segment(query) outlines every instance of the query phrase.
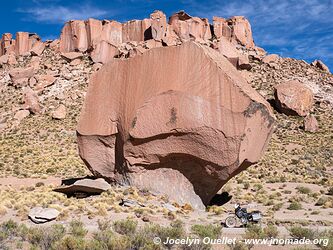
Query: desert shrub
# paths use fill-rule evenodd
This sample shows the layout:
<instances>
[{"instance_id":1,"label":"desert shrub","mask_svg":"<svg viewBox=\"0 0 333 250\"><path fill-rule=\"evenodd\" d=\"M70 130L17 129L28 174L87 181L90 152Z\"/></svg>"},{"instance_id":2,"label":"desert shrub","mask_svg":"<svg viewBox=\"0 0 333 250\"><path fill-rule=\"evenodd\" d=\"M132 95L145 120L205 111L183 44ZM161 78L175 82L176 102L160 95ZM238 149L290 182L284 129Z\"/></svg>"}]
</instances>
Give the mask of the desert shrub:
<instances>
[{"instance_id":1,"label":"desert shrub","mask_svg":"<svg viewBox=\"0 0 333 250\"><path fill-rule=\"evenodd\" d=\"M302 186L298 186L300 187L297 187L298 192L302 194L310 194L311 192L310 188Z\"/></svg>"},{"instance_id":2,"label":"desert shrub","mask_svg":"<svg viewBox=\"0 0 333 250\"><path fill-rule=\"evenodd\" d=\"M0 237L0 241L1 239L3 240L7 238L17 236L17 234L18 224L14 221L10 219L10 220L3 222L0 227L1 230L0 231L1 232Z\"/></svg>"},{"instance_id":3,"label":"desert shrub","mask_svg":"<svg viewBox=\"0 0 333 250\"><path fill-rule=\"evenodd\" d=\"M307 239L313 239L315 236L315 232L312 230L311 229L299 226L294 226L288 229L290 233L291 237L295 238L296 239L302 239L304 236Z\"/></svg>"},{"instance_id":4,"label":"desert shrub","mask_svg":"<svg viewBox=\"0 0 333 250\"><path fill-rule=\"evenodd\" d=\"M261 226L259 225L254 224L250 224L246 229L245 234L245 238L252 239L260 239L265 238L265 235L263 230Z\"/></svg>"},{"instance_id":5,"label":"desert shrub","mask_svg":"<svg viewBox=\"0 0 333 250\"><path fill-rule=\"evenodd\" d=\"M60 250L84 250L88 248L86 246L88 245L84 239L85 238L79 237L77 237L73 235L66 235L66 236L56 243L53 249Z\"/></svg>"},{"instance_id":6,"label":"desert shrub","mask_svg":"<svg viewBox=\"0 0 333 250\"><path fill-rule=\"evenodd\" d=\"M74 220L70 222L69 229L70 234L71 234L76 237L83 237L87 234L87 230L84 227L84 226L83 222L76 220Z\"/></svg>"},{"instance_id":7,"label":"desert shrub","mask_svg":"<svg viewBox=\"0 0 333 250\"><path fill-rule=\"evenodd\" d=\"M273 205L272 209L273 211L277 211L281 209L283 205L283 203L277 203Z\"/></svg>"},{"instance_id":8,"label":"desert shrub","mask_svg":"<svg viewBox=\"0 0 333 250\"><path fill-rule=\"evenodd\" d=\"M55 244L55 242L59 241L64 237L65 233L66 232L64 227L60 224L56 224L46 228L36 227L29 228L27 232L26 233L26 237L27 241L31 243L33 246L38 247L43 250L47 250L52 248L51 247Z\"/></svg>"},{"instance_id":9,"label":"desert shrub","mask_svg":"<svg viewBox=\"0 0 333 250\"><path fill-rule=\"evenodd\" d=\"M333 248L333 230L326 230L324 231L319 233L317 237L317 238L324 239L328 242L325 243L323 241L320 245L319 243L319 247L324 250L332 250Z\"/></svg>"},{"instance_id":10,"label":"desert shrub","mask_svg":"<svg viewBox=\"0 0 333 250\"><path fill-rule=\"evenodd\" d=\"M236 244L231 244L227 246L232 250L246 250L250 249L247 245L242 242L239 241L238 243L236 240Z\"/></svg>"},{"instance_id":11,"label":"desert shrub","mask_svg":"<svg viewBox=\"0 0 333 250\"><path fill-rule=\"evenodd\" d=\"M277 227L271 224L269 225L263 229L263 230L265 237L272 238L277 238L278 234L279 234L278 231Z\"/></svg>"},{"instance_id":12,"label":"desert shrub","mask_svg":"<svg viewBox=\"0 0 333 250\"><path fill-rule=\"evenodd\" d=\"M124 220L115 221L113 224L113 227L116 232L123 235L131 235L135 233L137 226L137 221L132 220L128 219Z\"/></svg>"},{"instance_id":13,"label":"desert shrub","mask_svg":"<svg viewBox=\"0 0 333 250\"><path fill-rule=\"evenodd\" d=\"M221 233L221 226L219 225L214 225L208 224L210 225L206 225L196 224L198 225L193 225L191 228L191 232L201 238L209 237L211 239L215 239L219 237Z\"/></svg>"},{"instance_id":14,"label":"desert shrub","mask_svg":"<svg viewBox=\"0 0 333 250\"><path fill-rule=\"evenodd\" d=\"M287 209L290 210L298 210L302 209L302 207L301 203L294 201L295 202L291 202Z\"/></svg>"}]
</instances>

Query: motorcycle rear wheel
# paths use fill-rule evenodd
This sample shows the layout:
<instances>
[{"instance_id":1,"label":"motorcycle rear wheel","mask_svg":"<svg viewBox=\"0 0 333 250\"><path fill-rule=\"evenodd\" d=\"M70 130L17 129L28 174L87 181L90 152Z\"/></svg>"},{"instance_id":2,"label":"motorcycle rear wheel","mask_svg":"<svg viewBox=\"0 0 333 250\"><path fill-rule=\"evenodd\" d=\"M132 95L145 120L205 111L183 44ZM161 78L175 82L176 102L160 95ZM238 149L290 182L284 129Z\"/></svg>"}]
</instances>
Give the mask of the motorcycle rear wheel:
<instances>
[{"instance_id":1,"label":"motorcycle rear wheel","mask_svg":"<svg viewBox=\"0 0 333 250\"><path fill-rule=\"evenodd\" d=\"M237 224L237 217L235 216L230 216L228 217L227 217L225 221L225 225L229 228L234 228Z\"/></svg>"}]
</instances>

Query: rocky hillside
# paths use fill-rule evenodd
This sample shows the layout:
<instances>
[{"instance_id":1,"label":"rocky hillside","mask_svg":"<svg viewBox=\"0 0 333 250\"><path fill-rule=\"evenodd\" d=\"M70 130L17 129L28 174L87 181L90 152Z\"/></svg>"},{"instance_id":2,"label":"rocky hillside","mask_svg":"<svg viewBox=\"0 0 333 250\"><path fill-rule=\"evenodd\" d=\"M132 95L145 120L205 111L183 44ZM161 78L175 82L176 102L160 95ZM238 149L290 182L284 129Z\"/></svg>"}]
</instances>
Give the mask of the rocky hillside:
<instances>
[{"instance_id":1,"label":"rocky hillside","mask_svg":"<svg viewBox=\"0 0 333 250\"><path fill-rule=\"evenodd\" d=\"M312 64L302 61L289 58L282 58L277 55L269 55L254 43L249 22L244 17L233 17L229 19L215 18L213 24L209 24L208 20L190 16L183 12L176 13L167 22L164 14L158 11L151 14L150 18L123 23L90 19L86 21L71 21L65 24L59 40L42 42L36 34L18 33L14 40L10 34L4 34L1 41L0 74L0 171L1 177L39 178L56 177L64 178L84 176L91 173L79 157L76 132L80 114L88 88L89 79L94 72L101 72L110 61L124 61L143 57L147 53L182 46L189 42L204 47L223 61L229 60L227 76L233 72L247 84L257 91L263 100L272 106L267 108L276 119L274 132L260 160L230 180L219 192L226 191L233 196L232 202L255 203L262 207L268 218L284 222L293 221L296 217L311 223L330 224L333 211L332 189L333 121L332 107L333 101L333 77L322 62L317 61ZM16 211L15 206L8 208L9 193L2 202L8 209ZM301 208L294 211L287 208L294 203L300 204ZM60 207L67 201L60 200ZM52 196L51 200L59 199ZM19 196L26 195L21 192Z\"/></svg>"}]
</instances>

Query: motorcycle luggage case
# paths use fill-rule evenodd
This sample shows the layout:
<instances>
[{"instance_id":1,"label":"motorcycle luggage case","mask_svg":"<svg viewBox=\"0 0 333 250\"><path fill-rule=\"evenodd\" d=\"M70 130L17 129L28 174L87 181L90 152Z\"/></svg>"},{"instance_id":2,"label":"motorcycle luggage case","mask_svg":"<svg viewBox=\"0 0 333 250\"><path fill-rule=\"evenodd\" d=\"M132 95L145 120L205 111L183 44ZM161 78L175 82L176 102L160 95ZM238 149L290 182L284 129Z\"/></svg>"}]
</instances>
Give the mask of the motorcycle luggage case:
<instances>
[{"instance_id":1,"label":"motorcycle luggage case","mask_svg":"<svg viewBox=\"0 0 333 250\"><path fill-rule=\"evenodd\" d=\"M261 214L259 212L256 212L252 213L252 219L255 221L257 221L261 219Z\"/></svg>"}]
</instances>

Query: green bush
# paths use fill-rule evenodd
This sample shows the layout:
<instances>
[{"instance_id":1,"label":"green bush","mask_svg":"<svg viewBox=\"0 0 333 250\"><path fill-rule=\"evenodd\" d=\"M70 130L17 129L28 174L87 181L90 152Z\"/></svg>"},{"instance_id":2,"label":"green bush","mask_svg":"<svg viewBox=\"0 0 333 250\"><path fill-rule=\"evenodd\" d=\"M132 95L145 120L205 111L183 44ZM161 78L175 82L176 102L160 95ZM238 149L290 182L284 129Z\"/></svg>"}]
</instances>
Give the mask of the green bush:
<instances>
[{"instance_id":1,"label":"green bush","mask_svg":"<svg viewBox=\"0 0 333 250\"><path fill-rule=\"evenodd\" d=\"M300 187L297 187L298 192L302 194L310 194L311 192L310 188L302 186L298 186Z\"/></svg>"},{"instance_id":2,"label":"green bush","mask_svg":"<svg viewBox=\"0 0 333 250\"><path fill-rule=\"evenodd\" d=\"M290 210L298 210L302 209L302 205L298 202L294 201L293 203L292 201L287 209Z\"/></svg>"},{"instance_id":3,"label":"green bush","mask_svg":"<svg viewBox=\"0 0 333 250\"><path fill-rule=\"evenodd\" d=\"M88 249L87 246L88 245L85 240L81 237L76 237L73 235L66 235L66 236L56 243L53 249L58 250L84 250Z\"/></svg>"},{"instance_id":4,"label":"green bush","mask_svg":"<svg viewBox=\"0 0 333 250\"><path fill-rule=\"evenodd\" d=\"M191 232L201 238L209 237L211 239L215 239L219 237L221 233L221 226L219 225L214 225L208 224L210 225L206 225L196 224L198 225L193 225L191 228Z\"/></svg>"},{"instance_id":5,"label":"green bush","mask_svg":"<svg viewBox=\"0 0 333 250\"><path fill-rule=\"evenodd\" d=\"M324 231L319 233L317 237L318 238L328 240L327 245L323 243L320 244L319 247L324 250L332 250L333 248L333 230L326 230Z\"/></svg>"},{"instance_id":6,"label":"green bush","mask_svg":"<svg viewBox=\"0 0 333 250\"><path fill-rule=\"evenodd\" d=\"M132 235L135 233L137 226L137 221L132 220L128 219L124 220L115 221L113 224L113 227L116 232L123 235Z\"/></svg>"},{"instance_id":7,"label":"green bush","mask_svg":"<svg viewBox=\"0 0 333 250\"><path fill-rule=\"evenodd\" d=\"M74 220L70 222L69 229L70 234L71 234L76 237L82 237L86 236L87 232L88 232L84 227L84 226L83 222L76 220Z\"/></svg>"},{"instance_id":8,"label":"green bush","mask_svg":"<svg viewBox=\"0 0 333 250\"><path fill-rule=\"evenodd\" d=\"M306 228L299 226L294 226L288 229L290 233L291 237L292 237L296 239L302 239L304 236L307 239L313 239L315 236L315 232L312 230L308 228Z\"/></svg>"},{"instance_id":9,"label":"green bush","mask_svg":"<svg viewBox=\"0 0 333 250\"><path fill-rule=\"evenodd\" d=\"M263 229L263 230L265 237L272 238L277 238L278 234L279 234L278 231L277 227L273 225L269 224L271 225L269 225Z\"/></svg>"}]
</instances>

